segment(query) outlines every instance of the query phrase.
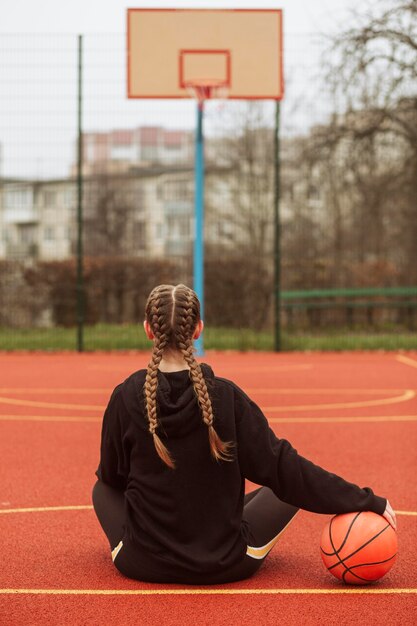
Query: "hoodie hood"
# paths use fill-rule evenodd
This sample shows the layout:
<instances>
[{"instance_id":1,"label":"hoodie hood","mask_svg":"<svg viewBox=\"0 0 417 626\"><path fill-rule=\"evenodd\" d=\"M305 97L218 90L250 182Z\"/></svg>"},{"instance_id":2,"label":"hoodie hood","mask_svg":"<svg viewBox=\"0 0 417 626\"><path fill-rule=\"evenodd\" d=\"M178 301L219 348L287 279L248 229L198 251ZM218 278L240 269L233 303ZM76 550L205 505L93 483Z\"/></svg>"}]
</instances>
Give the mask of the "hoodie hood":
<instances>
[{"instance_id":1,"label":"hoodie hood","mask_svg":"<svg viewBox=\"0 0 417 626\"><path fill-rule=\"evenodd\" d=\"M197 397L192 384L189 370L165 373L158 370L157 404L158 416L158 432L165 435L169 438L180 437L197 427L201 427L201 412L198 406ZM143 389L147 370L143 369L131 375L122 385L122 397L125 405L132 419L143 429L148 430L148 423L146 415L144 394ZM213 370L206 363L200 364L209 392L213 389L214 375Z\"/></svg>"}]
</instances>

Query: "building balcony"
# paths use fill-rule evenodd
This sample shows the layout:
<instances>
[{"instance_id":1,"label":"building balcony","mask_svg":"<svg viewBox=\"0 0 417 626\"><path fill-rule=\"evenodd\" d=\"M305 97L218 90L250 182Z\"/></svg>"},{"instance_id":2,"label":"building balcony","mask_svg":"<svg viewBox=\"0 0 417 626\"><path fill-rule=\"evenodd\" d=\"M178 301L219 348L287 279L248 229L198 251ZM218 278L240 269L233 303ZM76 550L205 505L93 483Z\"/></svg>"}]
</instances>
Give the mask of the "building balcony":
<instances>
[{"instance_id":1,"label":"building balcony","mask_svg":"<svg viewBox=\"0 0 417 626\"><path fill-rule=\"evenodd\" d=\"M7 242L5 248L5 257L9 259L18 260L22 260L35 259L39 258L39 247L37 243L15 243Z\"/></svg>"},{"instance_id":2,"label":"building balcony","mask_svg":"<svg viewBox=\"0 0 417 626\"><path fill-rule=\"evenodd\" d=\"M178 239L176 240L166 240L164 248L165 256L183 256L190 255L192 250L192 243L189 239L185 240Z\"/></svg>"},{"instance_id":3,"label":"building balcony","mask_svg":"<svg viewBox=\"0 0 417 626\"><path fill-rule=\"evenodd\" d=\"M174 201L168 201L164 202L164 212L165 216L172 216L191 215L193 212L193 201L172 200Z\"/></svg>"},{"instance_id":4,"label":"building balcony","mask_svg":"<svg viewBox=\"0 0 417 626\"><path fill-rule=\"evenodd\" d=\"M34 224L38 222L38 218L37 211L33 208L22 208L16 209L6 208L4 211L4 223L9 224Z\"/></svg>"}]
</instances>

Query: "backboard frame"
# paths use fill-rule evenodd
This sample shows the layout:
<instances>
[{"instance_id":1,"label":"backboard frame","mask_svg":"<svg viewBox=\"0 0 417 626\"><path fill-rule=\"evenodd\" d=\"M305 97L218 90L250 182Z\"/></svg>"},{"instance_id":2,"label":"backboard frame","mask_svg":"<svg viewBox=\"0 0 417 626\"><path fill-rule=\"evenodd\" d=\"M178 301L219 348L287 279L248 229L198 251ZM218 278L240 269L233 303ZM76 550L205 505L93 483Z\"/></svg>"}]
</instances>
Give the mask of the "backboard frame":
<instances>
[{"instance_id":1,"label":"backboard frame","mask_svg":"<svg viewBox=\"0 0 417 626\"><path fill-rule=\"evenodd\" d=\"M127 13L127 96L130 99L189 99L190 95L184 87L184 92L168 93L136 93L132 87L132 60L131 56L132 44L132 16L138 13L148 14L153 13L171 12L182 13L193 13L240 14L244 13L248 14L269 14L271 18L275 15L278 22L277 28L278 38L278 54L277 67L278 73L276 93L271 93L255 94L247 93L236 95L229 91L228 99L255 100L281 100L284 96L283 55L283 30L282 9L202 9L182 8L178 9L174 8L128 8ZM231 75L233 71L230 58L230 50L229 52L228 70L229 72L229 85ZM227 44L220 47L218 52L227 50ZM207 47L202 46L201 50L210 51ZM183 50L192 49L187 46L183 46ZM207 77L201 76L202 79Z\"/></svg>"},{"instance_id":2,"label":"backboard frame","mask_svg":"<svg viewBox=\"0 0 417 626\"><path fill-rule=\"evenodd\" d=\"M225 72L224 79L220 81L226 86L230 88L231 78L231 60L230 51L226 49L181 49L179 52L179 83L182 88L186 89L190 82L186 77L186 72L185 65L187 56L189 57L193 55L216 55L223 56L225 61ZM213 77L208 76L204 77L201 76L198 78L210 81Z\"/></svg>"}]
</instances>

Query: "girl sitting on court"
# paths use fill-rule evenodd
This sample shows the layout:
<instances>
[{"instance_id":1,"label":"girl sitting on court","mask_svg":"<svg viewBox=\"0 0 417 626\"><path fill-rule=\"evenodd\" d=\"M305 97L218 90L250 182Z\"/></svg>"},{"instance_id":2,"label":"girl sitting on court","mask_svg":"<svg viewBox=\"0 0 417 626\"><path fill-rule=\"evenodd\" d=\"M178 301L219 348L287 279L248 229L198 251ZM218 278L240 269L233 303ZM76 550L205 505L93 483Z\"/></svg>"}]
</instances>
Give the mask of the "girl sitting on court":
<instances>
[{"instance_id":1,"label":"girl sitting on court","mask_svg":"<svg viewBox=\"0 0 417 626\"><path fill-rule=\"evenodd\" d=\"M361 488L325 470L299 455L288 441L276 437L258 406L234 382L215 376L210 366L195 361L193 343L203 330L198 298L191 289L183 285L160 285L151 292L146 305L145 333L153 343L152 358L147 368L135 372L114 390L103 418L100 462L93 492L93 503L98 519L109 541L115 566L125 576L139 580L160 583L219 584L247 578L257 571L283 531L300 508L317 513L332 514L367 510L383 514L395 528L395 515L387 500L374 494L370 488ZM244 496L245 478L263 486Z\"/></svg>"}]
</instances>

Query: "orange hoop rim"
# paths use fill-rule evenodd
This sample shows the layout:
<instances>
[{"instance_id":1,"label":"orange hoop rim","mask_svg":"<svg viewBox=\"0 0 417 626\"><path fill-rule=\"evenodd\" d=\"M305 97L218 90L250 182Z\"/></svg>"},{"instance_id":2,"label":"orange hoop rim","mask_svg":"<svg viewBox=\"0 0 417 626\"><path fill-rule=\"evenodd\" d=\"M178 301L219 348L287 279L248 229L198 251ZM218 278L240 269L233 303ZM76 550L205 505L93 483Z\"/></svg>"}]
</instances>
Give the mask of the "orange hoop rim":
<instances>
[{"instance_id":1,"label":"orange hoop rim","mask_svg":"<svg viewBox=\"0 0 417 626\"><path fill-rule=\"evenodd\" d=\"M229 84L227 81L216 79L194 79L191 81L187 81L184 86L200 103L207 99L226 99L228 96Z\"/></svg>"}]
</instances>

